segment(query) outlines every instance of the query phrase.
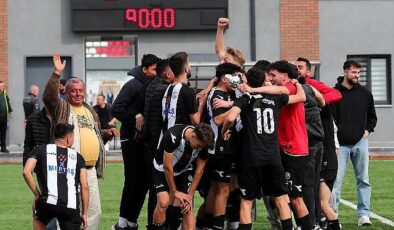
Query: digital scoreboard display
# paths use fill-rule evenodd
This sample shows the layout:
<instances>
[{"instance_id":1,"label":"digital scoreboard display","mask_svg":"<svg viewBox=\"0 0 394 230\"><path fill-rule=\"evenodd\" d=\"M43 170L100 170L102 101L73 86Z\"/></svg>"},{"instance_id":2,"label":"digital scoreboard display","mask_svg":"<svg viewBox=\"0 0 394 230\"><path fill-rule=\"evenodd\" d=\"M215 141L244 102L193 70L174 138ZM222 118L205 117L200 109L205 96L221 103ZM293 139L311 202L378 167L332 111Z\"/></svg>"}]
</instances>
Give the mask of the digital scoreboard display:
<instances>
[{"instance_id":1,"label":"digital scoreboard display","mask_svg":"<svg viewBox=\"0 0 394 230\"><path fill-rule=\"evenodd\" d=\"M180 30L215 30L218 18L223 17L227 17L228 5L228 0L71 0L72 6L72 29L76 32L104 32L149 31L154 31L159 30L163 31Z\"/></svg>"}]
</instances>

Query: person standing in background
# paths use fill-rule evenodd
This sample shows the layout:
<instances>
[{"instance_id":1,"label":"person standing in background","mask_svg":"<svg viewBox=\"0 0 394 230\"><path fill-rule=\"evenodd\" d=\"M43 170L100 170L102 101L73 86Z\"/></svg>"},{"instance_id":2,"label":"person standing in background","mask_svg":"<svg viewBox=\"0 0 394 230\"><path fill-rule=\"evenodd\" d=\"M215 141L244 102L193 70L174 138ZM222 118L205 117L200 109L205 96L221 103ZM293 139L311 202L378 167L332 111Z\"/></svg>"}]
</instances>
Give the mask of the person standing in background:
<instances>
[{"instance_id":1,"label":"person standing in background","mask_svg":"<svg viewBox=\"0 0 394 230\"><path fill-rule=\"evenodd\" d=\"M35 85L32 85L28 94L23 100L23 104L25 116L25 122L26 122L29 116L34 113L40 111L40 105L38 99L39 91L39 87Z\"/></svg>"},{"instance_id":2,"label":"person standing in background","mask_svg":"<svg viewBox=\"0 0 394 230\"><path fill-rule=\"evenodd\" d=\"M1 149L0 151L4 153L9 153L9 151L6 147L6 134L8 118L9 115L12 116L12 109L9 100L8 94L6 89L5 88L5 83L2 81L0 81L0 143Z\"/></svg>"},{"instance_id":3,"label":"person standing in background","mask_svg":"<svg viewBox=\"0 0 394 230\"><path fill-rule=\"evenodd\" d=\"M335 87L342 93L342 100L331 105L334 119L338 129L339 152L338 161L338 168L337 177L334 186L335 200L334 209L338 212L342 182L347 168L348 161L351 160L353 165L357 182L357 192L358 196L357 211L359 219L358 226L368 226L372 224L370 220L370 209L371 187L369 180L368 168L369 164L368 139L369 134L374 131L377 122L377 118L374 103L373 95L367 88L360 85L359 82L361 66L357 61L349 60L343 64L344 76L338 78L338 82Z\"/></svg>"},{"instance_id":4,"label":"person standing in background","mask_svg":"<svg viewBox=\"0 0 394 230\"><path fill-rule=\"evenodd\" d=\"M94 230L99 229L101 214L101 206L98 182L98 177L104 175L105 157L105 152L104 143L111 138L119 133L114 128L108 129L101 129L98 117L94 109L84 102L86 96L85 85L81 79L75 78L68 80L65 87L65 91L67 95L67 100L60 99L58 90L60 77L66 65L66 61L61 62L60 54L56 53L53 57L54 70L46 85L43 96L43 101L52 118L51 142L54 140L54 132L53 128L59 123L68 123L74 125L74 137L72 147L84 157L87 172L89 192L88 223L87 229Z\"/></svg>"}]
</instances>

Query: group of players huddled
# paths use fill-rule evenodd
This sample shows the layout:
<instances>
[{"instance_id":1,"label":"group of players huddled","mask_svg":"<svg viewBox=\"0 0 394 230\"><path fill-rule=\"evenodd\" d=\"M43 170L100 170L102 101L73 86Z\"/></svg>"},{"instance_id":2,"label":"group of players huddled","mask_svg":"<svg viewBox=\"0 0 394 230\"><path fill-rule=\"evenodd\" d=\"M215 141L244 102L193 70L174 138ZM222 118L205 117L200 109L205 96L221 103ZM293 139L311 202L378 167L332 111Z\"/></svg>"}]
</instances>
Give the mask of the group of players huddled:
<instances>
[{"instance_id":1,"label":"group of players huddled","mask_svg":"<svg viewBox=\"0 0 394 230\"><path fill-rule=\"evenodd\" d=\"M337 215L331 208L329 203L330 195L336 175L337 167L335 136L335 126L328 103L341 100L341 95L337 90L327 86L323 83L310 78L311 65L308 59L298 58L294 64L284 60L271 63L264 60L259 61L245 73L243 66L246 61L241 51L229 47L225 49L223 35L224 28L229 23L228 19L222 18L218 20L218 29L215 47L220 63L216 68L216 73L206 89L199 91L192 88L189 82L191 71L187 53L179 52L166 59L160 60L152 55L145 55L142 63L149 61L155 64L157 76L146 85L141 96L143 100L135 104L144 107L144 114L136 116L134 140L140 141L144 137L146 160L148 164L150 182L149 186L156 196L154 208L150 210L148 229L176 229L180 226L184 229L223 229L227 219L228 229L252 229L252 212L254 200L263 197L272 229L294 229L292 215L299 229L340 229ZM203 197L204 201L195 217L193 210L193 198L196 191ZM114 229L133 229L121 221L126 219L121 216ZM114 103L113 110L115 118L118 104L117 99ZM125 93L125 86L118 97Z\"/></svg>"}]
</instances>

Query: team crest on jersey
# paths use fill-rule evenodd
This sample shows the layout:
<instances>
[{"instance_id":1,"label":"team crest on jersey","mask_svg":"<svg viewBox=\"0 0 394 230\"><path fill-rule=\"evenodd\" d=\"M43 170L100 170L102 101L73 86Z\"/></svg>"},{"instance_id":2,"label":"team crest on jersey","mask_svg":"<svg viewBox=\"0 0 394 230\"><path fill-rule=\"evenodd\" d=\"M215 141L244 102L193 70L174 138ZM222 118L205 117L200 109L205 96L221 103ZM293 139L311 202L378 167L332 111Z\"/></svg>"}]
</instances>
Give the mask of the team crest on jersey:
<instances>
[{"instance_id":1,"label":"team crest on jersey","mask_svg":"<svg viewBox=\"0 0 394 230\"><path fill-rule=\"evenodd\" d=\"M266 99L268 98L263 98L262 101L263 103L275 106L275 102L272 100Z\"/></svg>"},{"instance_id":2,"label":"team crest on jersey","mask_svg":"<svg viewBox=\"0 0 394 230\"><path fill-rule=\"evenodd\" d=\"M178 97L178 92L173 92L172 95L173 96L170 98L175 99Z\"/></svg>"},{"instance_id":3,"label":"team crest on jersey","mask_svg":"<svg viewBox=\"0 0 394 230\"><path fill-rule=\"evenodd\" d=\"M67 160L67 159L66 155L62 154L59 154L58 159L59 159L60 167L65 167L65 163Z\"/></svg>"},{"instance_id":4,"label":"team crest on jersey","mask_svg":"<svg viewBox=\"0 0 394 230\"><path fill-rule=\"evenodd\" d=\"M69 157L71 160L75 160L76 158L76 154L70 153L69 152Z\"/></svg>"}]
</instances>

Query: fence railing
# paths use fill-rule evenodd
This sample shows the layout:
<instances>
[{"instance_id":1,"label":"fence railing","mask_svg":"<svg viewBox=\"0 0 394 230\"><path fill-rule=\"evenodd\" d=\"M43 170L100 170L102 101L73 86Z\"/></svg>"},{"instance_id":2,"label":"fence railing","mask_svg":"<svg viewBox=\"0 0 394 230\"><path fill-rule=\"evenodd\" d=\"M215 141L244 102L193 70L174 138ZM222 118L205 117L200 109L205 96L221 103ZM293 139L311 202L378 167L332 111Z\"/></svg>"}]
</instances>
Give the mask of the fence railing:
<instances>
[{"instance_id":1,"label":"fence railing","mask_svg":"<svg viewBox=\"0 0 394 230\"><path fill-rule=\"evenodd\" d=\"M212 78L215 74L215 67L219 64L216 62L192 62L194 63L190 63L192 70L192 77L190 78L190 82L193 87L198 88L205 88L208 84L208 83ZM320 77L320 62L316 61L312 61L311 63L312 67L312 75L315 79L319 79ZM250 68L256 63L254 62L247 62L244 66L244 70L246 71Z\"/></svg>"}]
</instances>

